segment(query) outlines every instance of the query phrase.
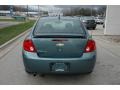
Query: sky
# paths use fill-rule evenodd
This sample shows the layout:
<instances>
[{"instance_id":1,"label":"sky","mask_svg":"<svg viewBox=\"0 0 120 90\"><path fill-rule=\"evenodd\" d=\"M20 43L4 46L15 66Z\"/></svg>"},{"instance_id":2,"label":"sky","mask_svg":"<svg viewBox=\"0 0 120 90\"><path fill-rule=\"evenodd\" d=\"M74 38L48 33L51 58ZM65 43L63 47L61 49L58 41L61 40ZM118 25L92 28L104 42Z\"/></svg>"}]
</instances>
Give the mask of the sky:
<instances>
[{"instance_id":1,"label":"sky","mask_svg":"<svg viewBox=\"0 0 120 90\"><path fill-rule=\"evenodd\" d=\"M53 6L55 5L38 5L40 6L36 5L31 5L33 6L28 6L30 7L38 10L39 7L41 9L39 10L47 11L51 11L62 10L62 8L58 7Z\"/></svg>"}]
</instances>

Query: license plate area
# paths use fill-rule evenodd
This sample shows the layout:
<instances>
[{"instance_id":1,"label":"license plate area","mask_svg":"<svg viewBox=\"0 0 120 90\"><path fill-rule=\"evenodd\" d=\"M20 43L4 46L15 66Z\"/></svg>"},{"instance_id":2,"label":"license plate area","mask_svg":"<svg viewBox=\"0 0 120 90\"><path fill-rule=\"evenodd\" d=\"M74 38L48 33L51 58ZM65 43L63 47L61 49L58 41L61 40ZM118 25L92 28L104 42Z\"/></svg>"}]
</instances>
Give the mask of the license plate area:
<instances>
[{"instance_id":1,"label":"license plate area","mask_svg":"<svg viewBox=\"0 0 120 90\"><path fill-rule=\"evenodd\" d=\"M51 63L50 66L51 71L54 72L68 72L70 67L69 63Z\"/></svg>"}]
</instances>

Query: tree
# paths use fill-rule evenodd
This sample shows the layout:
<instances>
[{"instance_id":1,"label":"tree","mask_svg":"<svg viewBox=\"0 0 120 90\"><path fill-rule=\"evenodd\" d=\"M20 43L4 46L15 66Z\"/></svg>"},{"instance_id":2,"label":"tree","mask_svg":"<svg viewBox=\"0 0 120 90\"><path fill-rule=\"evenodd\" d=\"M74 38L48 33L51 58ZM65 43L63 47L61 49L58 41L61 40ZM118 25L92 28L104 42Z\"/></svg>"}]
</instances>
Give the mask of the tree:
<instances>
[{"instance_id":1,"label":"tree","mask_svg":"<svg viewBox=\"0 0 120 90\"><path fill-rule=\"evenodd\" d=\"M104 16L106 12L106 6L103 6L98 9L98 14L102 16Z\"/></svg>"}]
</instances>

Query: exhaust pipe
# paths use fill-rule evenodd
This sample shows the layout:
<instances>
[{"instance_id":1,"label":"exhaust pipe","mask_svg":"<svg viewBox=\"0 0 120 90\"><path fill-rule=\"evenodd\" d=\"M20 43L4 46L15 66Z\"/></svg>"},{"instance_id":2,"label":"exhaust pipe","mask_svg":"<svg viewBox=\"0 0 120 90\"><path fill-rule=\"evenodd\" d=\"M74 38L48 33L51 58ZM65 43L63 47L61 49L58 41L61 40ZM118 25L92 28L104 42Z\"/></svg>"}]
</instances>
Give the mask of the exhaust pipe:
<instances>
[{"instance_id":1,"label":"exhaust pipe","mask_svg":"<svg viewBox=\"0 0 120 90\"><path fill-rule=\"evenodd\" d=\"M45 77L45 75L43 74L38 75L41 77ZM33 73L34 78L36 75L37 77L37 73Z\"/></svg>"}]
</instances>

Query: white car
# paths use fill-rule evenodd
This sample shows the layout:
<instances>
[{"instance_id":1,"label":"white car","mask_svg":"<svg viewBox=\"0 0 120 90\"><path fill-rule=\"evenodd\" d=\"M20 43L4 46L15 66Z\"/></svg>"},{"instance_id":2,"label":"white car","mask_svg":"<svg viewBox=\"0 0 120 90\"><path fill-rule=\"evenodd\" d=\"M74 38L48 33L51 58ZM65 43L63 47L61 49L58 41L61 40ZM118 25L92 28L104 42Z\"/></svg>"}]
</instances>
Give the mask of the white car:
<instances>
[{"instance_id":1,"label":"white car","mask_svg":"<svg viewBox=\"0 0 120 90\"><path fill-rule=\"evenodd\" d=\"M104 18L102 17L96 17L95 21L96 21L97 24L103 24L104 22Z\"/></svg>"}]
</instances>

